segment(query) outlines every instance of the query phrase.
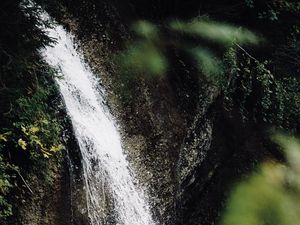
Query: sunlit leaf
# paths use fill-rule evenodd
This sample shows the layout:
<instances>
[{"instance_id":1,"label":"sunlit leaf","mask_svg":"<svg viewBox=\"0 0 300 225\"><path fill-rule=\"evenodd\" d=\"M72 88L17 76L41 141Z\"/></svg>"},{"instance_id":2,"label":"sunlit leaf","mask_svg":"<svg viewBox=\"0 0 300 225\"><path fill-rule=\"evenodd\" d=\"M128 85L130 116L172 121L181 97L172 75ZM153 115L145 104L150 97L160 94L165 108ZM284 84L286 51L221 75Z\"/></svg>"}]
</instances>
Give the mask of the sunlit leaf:
<instances>
[{"instance_id":1,"label":"sunlit leaf","mask_svg":"<svg viewBox=\"0 0 300 225\"><path fill-rule=\"evenodd\" d=\"M27 131L26 126L25 128L22 124L21 126L21 129L24 134L28 134Z\"/></svg>"},{"instance_id":2,"label":"sunlit leaf","mask_svg":"<svg viewBox=\"0 0 300 225\"><path fill-rule=\"evenodd\" d=\"M29 131L31 134L34 134L38 132L39 130L39 128L38 127L34 127L34 126L30 128Z\"/></svg>"},{"instance_id":3,"label":"sunlit leaf","mask_svg":"<svg viewBox=\"0 0 300 225\"><path fill-rule=\"evenodd\" d=\"M24 140L20 139L18 141L18 145L24 150L26 150L27 144Z\"/></svg>"},{"instance_id":4,"label":"sunlit leaf","mask_svg":"<svg viewBox=\"0 0 300 225\"><path fill-rule=\"evenodd\" d=\"M147 21L137 21L133 26L133 30L139 35L144 38L153 40L158 38L158 31L157 27L153 24Z\"/></svg>"},{"instance_id":5,"label":"sunlit leaf","mask_svg":"<svg viewBox=\"0 0 300 225\"><path fill-rule=\"evenodd\" d=\"M7 142L8 140L8 136L11 135L11 132L5 132L7 133L0 134L0 143L2 141Z\"/></svg>"},{"instance_id":6,"label":"sunlit leaf","mask_svg":"<svg viewBox=\"0 0 300 225\"><path fill-rule=\"evenodd\" d=\"M194 20L191 22L172 21L170 24L170 28L173 30L191 35L197 36L223 45L231 45L232 43L247 44L256 44L259 42L259 38L253 33L246 29L226 24L208 20Z\"/></svg>"},{"instance_id":7,"label":"sunlit leaf","mask_svg":"<svg viewBox=\"0 0 300 225\"><path fill-rule=\"evenodd\" d=\"M55 145L51 146L50 151L51 152L57 152L63 149L63 145L61 144L57 144L59 145Z\"/></svg>"}]
</instances>

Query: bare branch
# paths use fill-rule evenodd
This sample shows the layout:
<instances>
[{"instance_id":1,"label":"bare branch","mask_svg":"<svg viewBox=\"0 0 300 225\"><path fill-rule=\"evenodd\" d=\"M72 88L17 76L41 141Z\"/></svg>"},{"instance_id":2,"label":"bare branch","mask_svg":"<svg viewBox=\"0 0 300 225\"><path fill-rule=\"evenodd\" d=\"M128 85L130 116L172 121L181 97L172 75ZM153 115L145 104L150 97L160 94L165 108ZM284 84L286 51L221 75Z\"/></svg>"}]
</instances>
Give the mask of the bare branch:
<instances>
[{"instance_id":1,"label":"bare branch","mask_svg":"<svg viewBox=\"0 0 300 225\"><path fill-rule=\"evenodd\" d=\"M16 170L18 174L27 188L31 193L32 194L34 194L32 190L28 184L18 170Z\"/></svg>"},{"instance_id":2,"label":"bare branch","mask_svg":"<svg viewBox=\"0 0 300 225\"><path fill-rule=\"evenodd\" d=\"M256 58L251 55L249 54L251 53L249 53L242 47L238 44L236 43L234 43L237 47L243 51L247 56L256 61L258 61Z\"/></svg>"}]
</instances>

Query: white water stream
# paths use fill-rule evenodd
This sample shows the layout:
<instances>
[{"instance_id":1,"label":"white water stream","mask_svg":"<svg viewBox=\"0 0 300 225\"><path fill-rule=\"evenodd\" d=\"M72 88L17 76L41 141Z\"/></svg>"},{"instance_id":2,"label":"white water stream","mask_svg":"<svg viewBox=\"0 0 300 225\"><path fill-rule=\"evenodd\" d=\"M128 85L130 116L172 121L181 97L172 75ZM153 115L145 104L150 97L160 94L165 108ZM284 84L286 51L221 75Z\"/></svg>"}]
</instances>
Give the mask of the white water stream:
<instances>
[{"instance_id":1,"label":"white water stream","mask_svg":"<svg viewBox=\"0 0 300 225\"><path fill-rule=\"evenodd\" d=\"M42 50L42 54L45 60L52 66L58 70L61 77L56 79L58 85L66 106L67 112L71 119L75 135L77 139L81 152L84 171L88 213L92 225L106 225L110 224L127 225L154 225L149 206L146 200L146 195L135 184L130 166L123 151L120 136L116 124L104 102L105 102L103 95L104 91L99 85L99 80L84 61L82 55L78 52L72 35L65 31L62 26L58 25L51 29L47 29L49 36L56 39L57 43ZM112 210L115 218L115 222L107 221L104 214L105 198L108 194L113 200L113 205Z\"/></svg>"}]
</instances>

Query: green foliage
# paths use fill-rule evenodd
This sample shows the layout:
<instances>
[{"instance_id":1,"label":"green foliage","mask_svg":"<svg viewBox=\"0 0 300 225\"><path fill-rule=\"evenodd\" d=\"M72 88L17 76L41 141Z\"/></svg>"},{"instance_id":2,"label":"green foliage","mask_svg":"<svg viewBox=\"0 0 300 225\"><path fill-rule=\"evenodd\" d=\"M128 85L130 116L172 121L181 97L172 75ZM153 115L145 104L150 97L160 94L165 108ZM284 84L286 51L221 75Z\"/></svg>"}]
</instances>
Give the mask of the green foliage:
<instances>
[{"instance_id":1,"label":"green foliage","mask_svg":"<svg viewBox=\"0 0 300 225\"><path fill-rule=\"evenodd\" d=\"M253 58L252 53L253 49L246 50L240 45L250 45L257 44L262 40L248 30L202 18L186 22L175 20L163 25L157 26L144 21L134 26L139 40L135 42L130 46L148 45L159 52L165 54L167 60L171 53L183 51L193 58L199 71L210 82L220 88L225 110L234 118L238 114L244 122L262 128L273 126L285 129L297 134L300 129L300 82L296 77L300 70L299 20L300 4L295 1L267 1L245 0L243 5L247 8L235 13L240 16L244 13L250 17L246 23L266 35L268 49L263 49ZM300 188L300 147L298 141L285 136L276 136L276 140L286 152L288 164L284 165L277 162L267 162L248 180L237 186L231 196L221 225L246 225L277 224L282 225L299 224L300 218L299 206ZM120 62L125 64L129 63L134 68L136 64L140 68L145 68L151 75L151 58L144 54L146 47L142 47L134 61L127 51ZM168 59L166 68L173 68ZM237 23L241 22L240 18L234 18ZM232 17L236 16L232 13Z\"/></svg>"},{"instance_id":2,"label":"green foliage","mask_svg":"<svg viewBox=\"0 0 300 225\"><path fill-rule=\"evenodd\" d=\"M275 224L282 225L299 224L300 218L299 208L300 186L300 170L299 166L300 162L300 143L298 139L283 135L276 135L274 138L277 143L282 147L287 157L287 165L275 162L269 162L262 165L259 171L250 178L237 186L230 196L221 224L224 225L254 225Z\"/></svg>"},{"instance_id":3,"label":"green foliage","mask_svg":"<svg viewBox=\"0 0 300 225\"><path fill-rule=\"evenodd\" d=\"M198 70L205 76L207 80L219 86L223 83L222 74L223 76L223 65L220 59L209 50L204 48L196 48L191 50L191 52L192 56L196 59L197 65Z\"/></svg>"},{"instance_id":4,"label":"green foliage","mask_svg":"<svg viewBox=\"0 0 300 225\"><path fill-rule=\"evenodd\" d=\"M123 54L119 56L119 64L122 65L122 71L127 73L131 73L131 75L138 75L143 74L156 76L160 76L166 73L167 67L167 61L165 57L158 48L155 47L154 43L146 41L147 42L140 41L128 47L128 48Z\"/></svg>"},{"instance_id":5,"label":"green foliage","mask_svg":"<svg viewBox=\"0 0 300 225\"><path fill-rule=\"evenodd\" d=\"M62 149L62 120L56 105L59 101L57 91L53 79L55 74L42 59L38 50L52 42L44 32L40 30L41 22L38 17L39 12L39 8L32 5L28 6L27 1L13 0L4 0L0 2L0 8L1 12L6 12L0 14L0 85L0 195L0 221L11 215L13 210L12 205L13 198L12 191L18 189L20 180L15 175L17 169L22 172L25 178L29 176L30 170L40 174L46 173L47 158ZM48 26L51 24L46 23L42 26Z\"/></svg>"},{"instance_id":6,"label":"green foliage","mask_svg":"<svg viewBox=\"0 0 300 225\"><path fill-rule=\"evenodd\" d=\"M254 1L252 0L245 0L246 7L247 5L249 8L253 8L254 6Z\"/></svg>"},{"instance_id":7,"label":"green foliage","mask_svg":"<svg viewBox=\"0 0 300 225\"><path fill-rule=\"evenodd\" d=\"M19 96L15 101L14 106L6 117L8 124L1 129L3 133L9 131L9 135L1 137L6 139L7 145L11 145L11 143L18 148L29 151L29 153L33 159L38 159L41 155L47 158L56 152L62 149L61 139L62 127L61 122L58 121L57 110L50 104L50 98L58 94L54 83L48 79L53 79L52 71L48 67L49 74L39 70L46 68L44 67L35 66L36 72L40 72L40 75L48 75L45 77L38 77L38 85L35 90L29 89L30 96Z\"/></svg>"},{"instance_id":8,"label":"green foliage","mask_svg":"<svg viewBox=\"0 0 300 225\"><path fill-rule=\"evenodd\" d=\"M153 24L149 22L145 21L138 21L133 25L133 29L135 32L137 34L143 38L150 40L157 40L159 37L159 31L158 27L157 27Z\"/></svg>"},{"instance_id":9,"label":"green foliage","mask_svg":"<svg viewBox=\"0 0 300 225\"><path fill-rule=\"evenodd\" d=\"M292 76L299 67L299 45L298 41L299 31L298 26L294 26L287 43L276 51L277 56L283 56L278 60L286 58L293 65L290 76L282 76L278 78L278 74L274 75L274 72L281 73L289 71L286 68L279 70L280 67L286 67L283 63L264 60L260 61L251 56L241 45L257 44L261 39L248 30L203 18L199 18L190 22L172 21L163 26L156 26L150 22L140 21L133 26L138 37L137 41L133 42L127 50L120 55L118 63L121 67L121 77L124 89L130 89L130 78L147 74L146 78L161 77L166 73L168 68L173 68L169 61L170 53L182 51L190 55L194 60L200 74L210 83L217 86L224 94L224 108L232 112L237 109L244 122L250 121L259 124L268 124L293 131L299 130L300 119L299 86L299 81ZM288 6L297 11L297 6L285 2L283 6L278 7L285 11ZM257 7L257 1L246 1L247 7ZM274 71L267 68L278 68ZM220 51L220 47L226 49Z\"/></svg>"},{"instance_id":10,"label":"green foliage","mask_svg":"<svg viewBox=\"0 0 300 225\"><path fill-rule=\"evenodd\" d=\"M58 120L57 110L54 106L57 92L53 79L55 74L40 57L39 49L51 43L51 41L44 32L40 30L41 22L38 15L41 9L24 1L22 3L18 0L1 3L2 10L13 13L3 15L1 19L10 23L14 24L14 27L8 28L1 33L0 39L3 44L0 47L0 53L7 61L1 61L0 79L2 87L0 91L1 114L2 118L1 123L1 133L10 132L7 142L12 142L16 146L24 150L31 148L33 156L37 154L40 148L40 155L48 156L60 146L60 136L62 131L62 127ZM42 26L51 26L46 21ZM6 26L6 23L0 27ZM16 48L15 43L19 46ZM14 13L16 16L12 17ZM10 36L12 32L14 35Z\"/></svg>"},{"instance_id":11,"label":"green foliage","mask_svg":"<svg viewBox=\"0 0 300 225\"><path fill-rule=\"evenodd\" d=\"M227 62L230 61L230 69L233 73L229 86L225 91L225 107L227 110L238 109L241 116L245 121L253 121L259 123L263 122L274 125L279 128L287 129L291 131L295 131L299 130L300 100L300 94L299 81L293 77L276 78L267 68L269 64L267 61L263 63L252 59L245 55L241 55L237 60L237 57L227 55L226 58Z\"/></svg>"},{"instance_id":12,"label":"green foliage","mask_svg":"<svg viewBox=\"0 0 300 225\"><path fill-rule=\"evenodd\" d=\"M199 72L205 76L209 81L217 83L222 80L223 68L220 57L214 54L214 50L207 47L203 47L201 44L203 40L227 48L235 43L240 45L247 44L257 44L260 40L255 34L247 30L226 24L213 21L206 19L196 19L190 22L172 21L165 25L159 27L149 22L144 21L140 21L133 25L133 29L138 36L137 40L128 45L127 49L117 57L117 63L120 67L120 73L125 74L127 79L130 79L130 76L147 75L158 77L165 75L169 66L169 61L167 57L167 52L180 50L185 52L195 59ZM192 41L188 40L189 36L195 36L197 41Z\"/></svg>"},{"instance_id":13,"label":"green foliage","mask_svg":"<svg viewBox=\"0 0 300 225\"><path fill-rule=\"evenodd\" d=\"M234 43L245 44L258 44L259 40L257 36L248 30L243 28L230 25L223 23L202 19L196 19L190 22L184 22L174 21L170 23L170 28L175 31L184 33L208 40L225 46L230 46Z\"/></svg>"},{"instance_id":14,"label":"green foliage","mask_svg":"<svg viewBox=\"0 0 300 225\"><path fill-rule=\"evenodd\" d=\"M124 71L136 75L144 73L144 74L149 75L159 76L165 73L167 69L167 61L160 49L156 46L159 41L159 31L157 27L151 23L146 21L140 21L133 25L133 29L135 33L142 39L128 46L127 50L120 55L117 59L118 60L118 64L122 66L122 71Z\"/></svg>"},{"instance_id":15,"label":"green foliage","mask_svg":"<svg viewBox=\"0 0 300 225\"><path fill-rule=\"evenodd\" d=\"M249 0L245 0L246 6L257 10L257 15L259 19L266 20L273 22L278 22L280 19L280 17L287 13L299 13L300 9L300 3L292 0L280 0L282 1L274 0L269 1Z\"/></svg>"},{"instance_id":16,"label":"green foliage","mask_svg":"<svg viewBox=\"0 0 300 225\"><path fill-rule=\"evenodd\" d=\"M9 216L12 215L12 205L8 202L7 198L10 191L14 186L14 174L11 174L10 168L12 166L5 162L3 158L0 153L0 217L0 218L4 218ZM1 141L0 142L0 152L1 154L2 148L2 144L3 140Z\"/></svg>"},{"instance_id":17,"label":"green foliage","mask_svg":"<svg viewBox=\"0 0 300 225\"><path fill-rule=\"evenodd\" d=\"M53 109L46 104L47 101L49 101L49 96L53 96L55 92L54 86L46 87L39 87L36 91L30 98L21 98L17 100L18 106L16 110L16 115L19 119L19 122L14 122L14 126L16 129L16 135L14 140L15 144L17 140L19 146L24 150L28 149L33 157L37 157L41 154L47 158L56 152L62 149L62 146L60 138L62 131L62 125L58 122L58 118L54 115Z\"/></svg>"},{"instance_id":18,"label":"green foliage","mask_svg":"<svg viewBox=\"0 0 300 225\"><path fill-rule=\"evenodd\" d=\"M0 134L0 221L2 219L1 218L5 218L12 215L12 205L8 200L11 189L15 187L16 185L16 173L15 173L18 168L15 166L11 164L6 161L2 154L5 149L4 147L6 142L8 142L9 137L11 134L11 132L8 132Z\"/></svg>"}]
</instances>

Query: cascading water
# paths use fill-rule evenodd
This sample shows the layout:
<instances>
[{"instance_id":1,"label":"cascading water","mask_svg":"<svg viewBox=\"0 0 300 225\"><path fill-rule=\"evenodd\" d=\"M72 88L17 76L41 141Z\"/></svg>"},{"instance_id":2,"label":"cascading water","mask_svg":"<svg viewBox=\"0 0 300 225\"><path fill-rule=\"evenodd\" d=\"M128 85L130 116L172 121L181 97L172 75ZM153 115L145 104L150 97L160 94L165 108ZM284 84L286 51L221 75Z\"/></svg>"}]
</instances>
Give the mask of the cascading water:
<instances>
[{"instance_id":1,"label":"cascading water","mask_svg":"<svg viewBox=\"0 0 300 225\"><path fill-rule=\"evenodd\" d=\"M67 111L71 119L73 127L82 155L82 161L84 170L85 182L85 188L88 205L88 212L90 219L92 225L114 224L125 225L154 225L149 206L146 201L145 195L139 188L134 185L134 181L130 167L123 152L120 136L115 123L108 109L104 103L103 90L99 85L99 81L84 62L82 55L77 51L73 36L66 32L63 27L58 25L51 29L47 28L49 36L56 39L56 43L42 50L42 54L45 60L52 66L57 69L60 76L56 80L65 103ZM103 202L105 201L103 192L108 192L113 199L113 203L115 222L106 221L103 212Z\"/></svg>"}]
</instances>

